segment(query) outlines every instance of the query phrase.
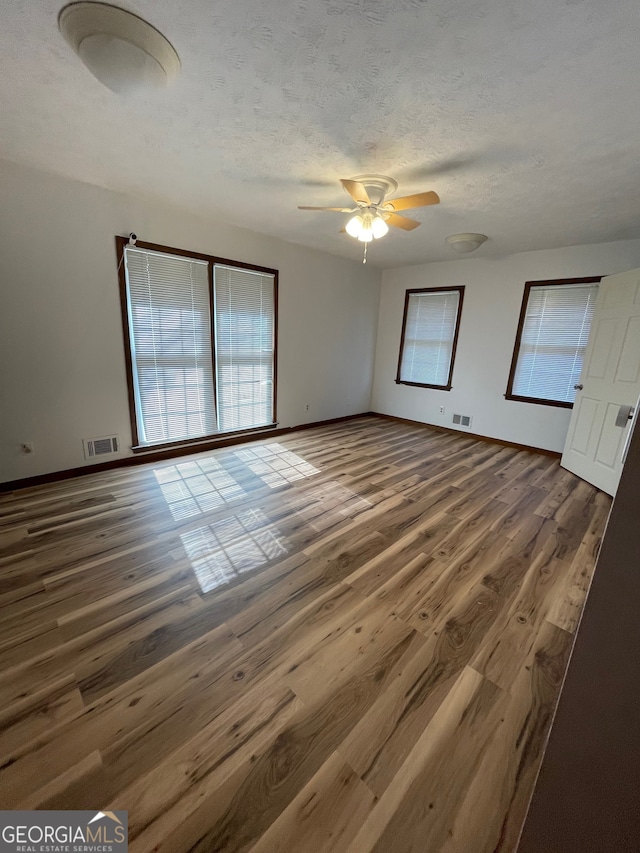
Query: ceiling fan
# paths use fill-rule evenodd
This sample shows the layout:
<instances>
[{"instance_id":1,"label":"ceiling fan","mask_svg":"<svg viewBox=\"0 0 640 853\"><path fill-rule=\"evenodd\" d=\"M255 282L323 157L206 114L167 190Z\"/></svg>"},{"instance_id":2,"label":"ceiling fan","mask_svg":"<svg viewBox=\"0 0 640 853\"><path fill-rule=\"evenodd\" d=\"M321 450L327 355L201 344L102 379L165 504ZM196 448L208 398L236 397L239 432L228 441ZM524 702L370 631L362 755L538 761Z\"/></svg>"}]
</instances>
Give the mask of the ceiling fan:
<instances>
[{"instance_id":1,"label":"ceiling fan","mask_svg":"<svg viewBox=\"0 0 640 853\"><path fill-rule=\"evenodd\" d=\"M397 181L385 176L369 174L341 180L342 186L355 202L356 207L321 207L299 206L300 210L332 211L355 214L342 230L366 244L387 234L389 224L410 232L422 223L408 217L399 215L398 211L438 204L440 200L438 195L433 190L403 197L385 200L386 196L397 191Z\"/></svg>"}]
</instances>

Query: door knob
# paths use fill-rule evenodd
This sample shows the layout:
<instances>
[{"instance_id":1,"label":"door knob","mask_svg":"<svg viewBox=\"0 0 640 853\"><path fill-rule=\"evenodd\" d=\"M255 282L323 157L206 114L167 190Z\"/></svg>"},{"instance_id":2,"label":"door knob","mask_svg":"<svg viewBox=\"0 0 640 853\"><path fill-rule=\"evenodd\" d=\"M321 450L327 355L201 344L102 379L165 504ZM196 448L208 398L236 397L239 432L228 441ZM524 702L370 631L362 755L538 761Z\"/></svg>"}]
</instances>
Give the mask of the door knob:
<instances>
[{"instance_id":1,"label":"door knob","mask_svg":"<svg viewBox=\"0 0 640 853\"><path fill-rule=\"evenodd\" d=\"M583 384L577 384L573 386L575 390L583 390Z\"/></svg>"}]
</instances>

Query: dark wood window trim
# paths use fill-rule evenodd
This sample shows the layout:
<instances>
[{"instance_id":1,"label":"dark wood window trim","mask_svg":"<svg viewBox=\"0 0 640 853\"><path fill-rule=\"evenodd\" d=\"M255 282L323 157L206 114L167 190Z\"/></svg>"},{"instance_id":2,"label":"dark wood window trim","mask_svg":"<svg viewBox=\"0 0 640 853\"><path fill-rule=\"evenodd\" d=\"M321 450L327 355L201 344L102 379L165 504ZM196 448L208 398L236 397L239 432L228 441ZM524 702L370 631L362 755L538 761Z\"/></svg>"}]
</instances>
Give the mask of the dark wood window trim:
<instances>
[{"instance_id":1,"label":"dark wood window trim","mask_svg":"<svg viewBox=\"0 0 640 853\"><path fill-rule=\"evenodd\" d=\"M123 336L132 440L132 449L135 454L154 453L173 448L193 446L195 452L199 445L209 444L213 441L240 435L252 436L253 434L272 430L277 427L277 364L278 342L278 270L257 265L138 240L135 244L137 248L201 260L208 263L210 303L213 307L213 266L219 264L259 272L274 276L274 343L272 423L250 429L243 429L231 432L220 432L196 438L158 444L140 444L136 413L131 342L127 304L126 281L124 262L124 251L129 242L127 237L115 236ZM212 326L212 349L214 332Z\"/></svg>"},{"instance_id":2,"label":"dark wood window trim","mask_svg":"<svg viewBox=\"0 0 640 853\"><path fill-rule=\"evenodd\" d=\"M518 395L513 393L513 385L521 343L521 336L526 316L530 293L532 288L550 286L600 283L602 276L593 276L574 278L549 280L529 281L525 282L523 297L514 346L505 399L513 401L564 408L573 409L573 403L562 401L556 401Z\"/></svg>"},{"instance_id":3,"label":"dark wood window trim","mask_svg":"<svg viewBox=\"0 0 640 853\"><path fill-rule=\"evenodd\" d=\"M170 442L157 443L146 445L134 445L130 448L134 454L143 454L145 453L166 450L172 448L178 448L192 446L196 447L203 444L211 444L219 439L222 440L236 436L246 436L248 440L254 438L258 438L260 434L272 431L278 427L277 421L273 423L257 427L245 428L230 432L219 432L191 439L186 439Z\"/></svg>"},{"instance_id":4,"label":"dark wood window trim","mask_svg":"<svg viewBox=\"0 0 640 853\"><path fill-rule=\"evenodd\" d=\"M408 386L450 391L452 387L452 380L459 333L465 286L452 286L450 287L442 287L411 289L406 289L405 296L404 309L396 380L396 384L402 384ZM459 292L459 300L454 333L450 366L447 383L443 385L413 382L400 379L404 347L408 309L411 295L416 294L443 292L455 292Z\"/></svg>"}]
</instances>

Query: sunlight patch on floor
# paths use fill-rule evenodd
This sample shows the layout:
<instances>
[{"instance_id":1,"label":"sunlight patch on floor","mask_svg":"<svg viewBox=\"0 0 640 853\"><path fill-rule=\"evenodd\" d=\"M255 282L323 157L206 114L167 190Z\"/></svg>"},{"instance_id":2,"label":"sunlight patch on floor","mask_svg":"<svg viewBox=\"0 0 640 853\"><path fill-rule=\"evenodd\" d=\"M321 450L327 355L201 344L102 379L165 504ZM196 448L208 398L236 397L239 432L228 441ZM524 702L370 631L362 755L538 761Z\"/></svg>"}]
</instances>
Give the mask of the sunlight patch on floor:
<instances>
[{"instance_id":1,"label":"sunlight patch on floor","mask_svg":"<svg viewBox=\"0 0 640 853\"><path fill-rule=\"evenodd\" d=\"M299 456L281 445L276 443L254 448L246 448L235 452L235 456L239 459L270 488L277 488L283 485L318 474L319 470Z\"/></svg>"},{"instance_id":2,"label":"sunlight patch on floor","mask_svg":"<svg viewBox=\"0 0 640 853\"><path fill-rule=\"evenodd\" d=\"M182 543L203 593L226 585L241 575L257 569L266 563L287 553L283 538L277 527L269 523L267 516L262 511L254 509L228 517L218 522L181 534Z\"/></svg>"},{"instance_id":3,"label":"sunlight patch on floor","mask_svg":"<svg viewBox=\"0 0 640 853\"><path fill-rule=\"evenodd\" d=\"M246 496L245 492L239 484L221 465L215 458L195 460L153 470L164 497L175 520L183 520L206 512Z\"/></svg>"}]
</instances>

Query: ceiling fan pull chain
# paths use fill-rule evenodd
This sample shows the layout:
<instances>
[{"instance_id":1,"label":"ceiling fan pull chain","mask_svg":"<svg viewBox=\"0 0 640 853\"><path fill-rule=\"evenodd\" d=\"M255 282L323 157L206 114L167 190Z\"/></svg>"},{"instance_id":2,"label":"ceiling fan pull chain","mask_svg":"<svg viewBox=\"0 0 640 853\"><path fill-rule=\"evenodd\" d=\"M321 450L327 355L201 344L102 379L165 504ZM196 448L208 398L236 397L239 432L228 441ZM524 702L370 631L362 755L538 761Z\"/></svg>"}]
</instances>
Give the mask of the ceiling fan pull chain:
<instances>
[{"instance_id":1,"label":"ceiling fan pull chain","mask_svg":"<svg viewBox=\"0 0 640 853\"><path fill-rule=\"evenodd\" d=\"M364 249L363 264L366 264L367 260L367 252L368 242L365 242L364 245Z\"/></svg>"}]
</instances>

